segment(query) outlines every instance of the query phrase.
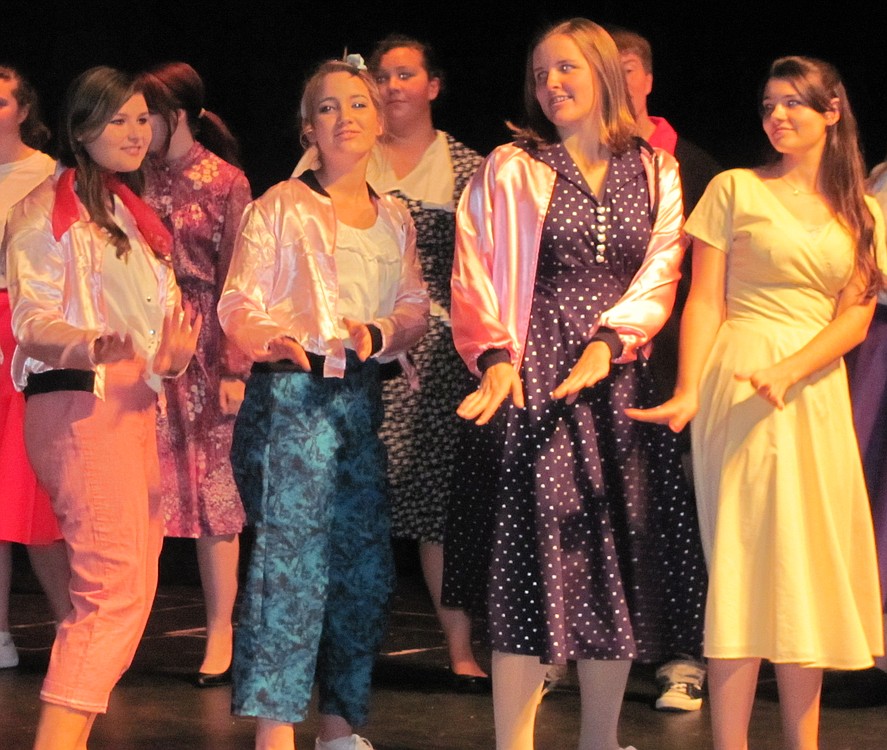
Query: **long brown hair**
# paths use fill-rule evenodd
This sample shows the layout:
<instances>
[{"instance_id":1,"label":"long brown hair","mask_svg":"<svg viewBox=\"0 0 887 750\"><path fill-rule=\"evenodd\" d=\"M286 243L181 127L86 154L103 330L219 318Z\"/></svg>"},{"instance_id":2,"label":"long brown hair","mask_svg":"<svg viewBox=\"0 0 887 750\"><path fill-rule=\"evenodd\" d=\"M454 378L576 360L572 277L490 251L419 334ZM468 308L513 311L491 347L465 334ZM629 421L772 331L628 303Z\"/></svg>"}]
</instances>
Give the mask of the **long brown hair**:
<instances>
[{"instance_id":1,"label":"long brown hair","mask_svg":"<svg viewBox=\"0 0 887 750\"><path fill-rule=\"evenodd\" d=\"M602 27L586 18L574 18L548 28L538 35L530 47L526 62L524 92L524 100L526 124L520 128L510 126L516 138L525 141L536 148L560 142L560 137L555 127L544 114L536 97L536 84L533 69L533 55L538 46L552 36L561 35L569 37L577 46L594 73L601 103L600 112L600 140L613 154L622 154L632 146L636 127L629 101L620 56L614 41Z\"/></svg>"},{"instance_id":2,"label":"long brown hair","mask_svg":"<svg viewBox=\"0 0 887 750\"><path fill-rule=\"evenodd\" d=\"M118 70L99 65L79 75L70 85L66 93L60 116L59 138L59 159L63 165L76 169L76 192L86 208L92 221L108 232L119 257L130 250L129 238L113 219L108 208L109 194L103 180L103 171L90 157L85 145L99 137L105 127L125 103L140 91L132 78ZM142 177L140 170L132 173L118 173L118 177L139 195L142 190Z\"/></svg>"},{"instance_id":3,"label":"long brown hair","mask_svg":"<svg viewBox=\"0 0 887 750\"><path fill-rule=\"evenodd\" d=\"M169 62L156 67L140 75L136 81L144 94L150 111L161 116L167 124L167 138L164 151L168 150L170 139L175 128L177 111L184 110L191 135L207 149L234 166L241 167L239 143L222 119L211 111L204 109L205 97L205 86L201 77L192 66L184 62Z\"/></svg>"},{"instance_id":4,"label":"long brown hair","mask_svg":"<svg viewBox=\"0 0 887 750\"><path fill-rule=\"evenodd\" d=\"M870 299L882 288L882 278L875 261L874 250L874 217L865 202L866 169L860 149L857 122L850 105L845 87L837 70L829 63L818 59L798 56L781 57L772 63L767 80L777 79L786 81L794 87L805 105L820 113L835 111L839 114L838 121L827 127L826 142L819 167L818 184L823 196L838 220L854 238L856 267L866 281L865 298Z\"/></svg>"}]
</instances>

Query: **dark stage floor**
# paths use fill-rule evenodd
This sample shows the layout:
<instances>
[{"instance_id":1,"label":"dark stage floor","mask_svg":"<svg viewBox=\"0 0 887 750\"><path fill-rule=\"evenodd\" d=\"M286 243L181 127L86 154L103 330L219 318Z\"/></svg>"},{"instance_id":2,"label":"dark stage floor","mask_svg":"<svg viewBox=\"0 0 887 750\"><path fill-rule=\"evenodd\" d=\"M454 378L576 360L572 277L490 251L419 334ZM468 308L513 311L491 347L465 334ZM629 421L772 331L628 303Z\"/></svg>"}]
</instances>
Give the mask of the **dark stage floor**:
<instances>
[{"instance_id":1,"label":"dark stage floor","mask_svg":"<svg viewBox=\"0 0 887 750\"><path fill-rule=\"evenodd\" d=\"M196 690L185 680L198 664L202 650L202 602L198 586L163 583L141 647L132 666L113 694L109 714L98 719L90 745L91 750L161 749L166 750L247 750L252 747L253 722L229 715L230 688ZM378 750L462 750L494 747L490 696L453 694L446 686L443 639L418 578L402 574L394 604L389 638L377 667L371 723L362 730ZM30 747L38 711L40 681L47 662L52 629L43 599L38 593L19 591L12 600L13 631L23 663L16 669L0 670L0 750L25 750ZM852 675L841 673L827 675L821 750L873 750L887 747L887 675L873 671ZM622 714L620 742L644 750L700 750L711 747L708 709L692 714L662 714L650 708L656 692L651 667L634 666ZM538 750L571 750L578 737L578 695L568 679L568 686L545 697L537 725ZM772 674L764 673L753 719L751 749L774 750L780 746L779 720ZM313 749L313 725L310 720L296 730L301 750Z\"/></svg>"}]
</instances>

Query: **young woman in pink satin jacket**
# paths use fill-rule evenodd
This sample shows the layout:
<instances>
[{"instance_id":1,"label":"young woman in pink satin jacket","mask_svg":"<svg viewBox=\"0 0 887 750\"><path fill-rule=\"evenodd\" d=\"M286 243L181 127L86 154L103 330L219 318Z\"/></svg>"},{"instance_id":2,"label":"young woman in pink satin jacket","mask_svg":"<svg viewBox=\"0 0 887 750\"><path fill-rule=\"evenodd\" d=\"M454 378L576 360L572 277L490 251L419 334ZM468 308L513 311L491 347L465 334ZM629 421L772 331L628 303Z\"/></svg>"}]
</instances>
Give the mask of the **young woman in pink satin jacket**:
<instances>
[{"instance_id":1,"label":"young woman in pink satin jacket","mask_svg":"<svg viewBox=\"0 0 887 750\"><path fill-rule=\"evenodd\" d=\"M444 604L465 607L487 618L492 650L494 712L498 750L532 750L535 713L548 665L577 662L582 697L581 750L618 750L616 727L631 661L657 662L681 651L696 652L701 640L705 571L692 499L685 483L674 436L666 428L639 428L622 411L635 404L654 404L656 396L646 357L653 337L671 312L683 252L681 191L676 160L636 139L619 56L610 35L588 20L575 18L543 33L528 59L525 94L528 126L487 158L460 201L452 285L453 336L458 352L481 383L456 410L478 426L465 429L462 501L450 513L445 540Z\"/></svg>"}]
</instances>

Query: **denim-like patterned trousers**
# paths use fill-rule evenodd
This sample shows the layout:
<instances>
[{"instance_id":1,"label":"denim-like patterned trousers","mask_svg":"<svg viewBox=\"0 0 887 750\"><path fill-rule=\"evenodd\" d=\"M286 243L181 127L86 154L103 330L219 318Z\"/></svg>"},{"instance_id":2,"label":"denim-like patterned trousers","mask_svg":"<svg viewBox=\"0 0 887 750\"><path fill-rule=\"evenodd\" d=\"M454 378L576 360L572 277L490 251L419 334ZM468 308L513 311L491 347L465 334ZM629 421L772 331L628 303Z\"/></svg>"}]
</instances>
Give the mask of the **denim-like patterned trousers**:
<instances>
[{"instance_id":1,"label":"denim-like patterned trousers","mask_svg":"<svg viewBox=\"0 0 887 750\"><path fill-rule=\"evenodd\" d=\"M305 719L315 677L319 688L319 711L342 717L354 726L366 722L373 660L386 632L388 603L394 580L385 480L386 468L385 450L377 435L382 412L377 363L361 364L351 357L343 380L302 373L253 373L247 385L246 396L236 421L231 462L248 517L256 532L235 642L233 712L291 723Z\"/></svg>"}]
</instances>

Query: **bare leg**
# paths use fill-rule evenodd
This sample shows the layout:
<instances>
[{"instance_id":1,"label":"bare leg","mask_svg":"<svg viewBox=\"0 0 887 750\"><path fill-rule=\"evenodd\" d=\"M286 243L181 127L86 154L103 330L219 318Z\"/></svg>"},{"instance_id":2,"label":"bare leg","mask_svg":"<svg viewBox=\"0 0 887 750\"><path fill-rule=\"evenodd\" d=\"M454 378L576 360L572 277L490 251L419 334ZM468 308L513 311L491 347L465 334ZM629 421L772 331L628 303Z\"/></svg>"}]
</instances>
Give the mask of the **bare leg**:
<instances>
[{"instance_id":1,"label":"bare leg","mask_svg":"<svg viewBox=\"0 0 887 750\"><path fill-rule=\"evenodd\" d=\"M7 542L0 542L0 668L9 668L17 666L19 662L19 657L10 633L9 613L11 586L12 563L11 544Z\"/></svg>"},{"instance_id":2,"label":"bare leg","mask_svg":"<svg viewBox=\"0 0 887 750\"><path fill-rule=\"evenodd\" d=\"M11 543L5 542L0 542L0 633L4 633L8 632L10 627L9 618L9 605L11 585L12 564Z\"/></svg>"},{"instance_id":3,"label":"bare leg","mask_svg":"<svg viewBox=\"0 0 887 750\"><path fill-rule=\"evenodd\" d=\"M823 673L823 669L803 667L797 664L775 664L775 669L780 699L780 705L783 729L787 747L791 750L817 750L820 709L820 698Z\"/></svg>"},{"instance_id":4,"label":"bare leg","mask_svg":"<svg viewBox=\"0 0 887 750\"><path fill-rule=\"evenodd\" d=\"M628 660L578 660L577 665L581 699L581 727L578 748L582 750L619 750L618 735L618 724L626 685L632 662Z\"/></svg>"},{"instance_id":5,"label":"bare leg","mask_svg":"<svg viewBox=\"0 0 887 750\"><path fill-rule=\"evenodd\" d=\"M746 658L742 659L708 659L709 689L715 750L748 750L748 728L752 710L760 665L760 659Z\"/></svg>"},{"instance_id":6,"label":"bare leg","mask_svg":"<svg viewBox=\"0 0 887 750\"><path fill-rule=\"evenodd\" d=\"M281 722L265 718L257 718L256 725L256 731L255 750L295 750L294 728L292 723Z\"/></svg>"},{"instance_id":7,"label":"bare leg","mask_svg":"<svg viewBox=\"0 0 887 750\"><path fill-rule=\"evenodd\" d=\"M198 538L196 544L198 562L205 603L207 620L207 639L204 659L199 671L215 675L226 671L231 664L233 636L232 620L237 591L237 579L239 552L239 535L229 535Z\"/></svg>"},{"instance_id":8,"label":"bare leg","mask_svg":"<svg viewBox=\"0 0 887 750\"><path fill-rule=\"evenodd\" d=\"M431 542L421 542L419 546L420 560L425 581L434 604L435 610L445 636L448 648L452 673L473 676L486 676L486 672L480 667L473 654L471 642L471 619L463 609L445 607L441 606L441 596L443 572L443 545Z\"/></svg>"},{"instance_id":9,"label":"bare leg","mask_svg":"<svg viewBox=\"0 0 887 750\"><path fill-rule=\"evenodd\" d=\"M87 721L86 725L81 733L80 737L76 746L76 750L88 750L87 746L87 742L96 718L98 714L91 714Z\"/></svg>"},{"instance_id":10,"label":"bare leg","mask_svg":"<svg viewBox=\"0 0 887 750\"><path fill-rule=\"evenodd\" d=\"M548 666L540 663L537 657L505 653L494 651L492 655L494 718L496 738L496 750L533 750L536 713L542 697L542 689Z\"/></svg>"},{"instance_id":11,"label":"bare leg","mask_svg":"<svg viewBox=\"0 0 887 750\"><path fill-rule=\"evenodd\" d=\"M69 595L70 577L70 567L66 547L63 540L46 545L29 545L27 549L31 566L47 598L54 617L57 622L63 621L72 608Z\"/></svg>"},{"instance_id":12,"label":"bare leg","mask_svg":"<svg viewBox=\"0 0 887 750\"><path fill-rule=\"evenodd\" d=\"M81 711L65 706L43 703L37 729L34 750L81 750L86 747L86 740L95 718L95 713Z\"/></svg>"}]
</instances>

